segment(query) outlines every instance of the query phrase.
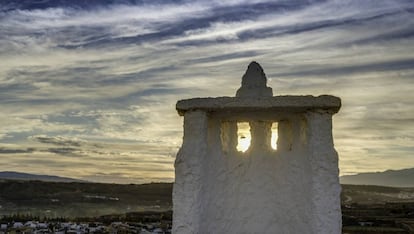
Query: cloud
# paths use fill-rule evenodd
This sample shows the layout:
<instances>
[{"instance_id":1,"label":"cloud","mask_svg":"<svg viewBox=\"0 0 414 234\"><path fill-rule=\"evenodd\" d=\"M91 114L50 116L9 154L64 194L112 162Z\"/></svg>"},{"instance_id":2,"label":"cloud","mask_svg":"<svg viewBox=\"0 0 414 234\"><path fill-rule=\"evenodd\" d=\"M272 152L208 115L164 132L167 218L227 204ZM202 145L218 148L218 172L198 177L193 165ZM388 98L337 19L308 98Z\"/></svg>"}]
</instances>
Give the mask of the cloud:
<instances>
[{"instance_id":1,"label":"cloud","mask_svg":"<svg viewBox=\"0 0 414 234\"><path fill-rule=\"evenodd\" d=\"M71 146L80 147L86 141L83 141L75 139L70 139L63 137L58 136L54 137L40 136L33 136L28 139L30 139L35 140L41 143L48 144L56 145L61 146Z\"/></svg>"},{"instance_id":2,"label":"cloud","mask_svg":"<svg viewBox=\"0 0 414 234\"><path fill-rule=\"evenodd\" d=\"M8 154L25 153L30 153L34 151L34 149L33 148L21 149L13 149L1 147L0 150L0 154Z\"/></svg>"},{"instance_id":3,"label":"cloud","mask_svg":"<svg viewBox=\"0 0 414 234\"><path fill-rule=\"evenodd\" d=\"M354 64L350 66L329 67L321 66L324 68L318 68L318 65L313 66L308 68L308 70L289 72L291 73L277 73L273 75L277 76L284 76L282 77L291 76L301 77L312 76L325 76L352 75L354 72L359 74L367 72L376 72L393 71L397 71L412 70L412 64L414 64L414 58L409 58L411 59L406 59L390 61L386 61L364 64Z\"/></svg>"},{"instance_id":4,"label":"cloud","mask_svg":"<svg viewBox=\"0 0 414 234\"><path fill-rule=\"evenodd\" d=\"M0 7L0 60L4 62L0 68L0 130L1 150L0 169L30 170L47 165L51 173L66 176L77 175L104 181L148 181L173 177L173 160L182 139L182 119L175 113L175 102L180 99L208 96L234 96L247 65L252 60L257 60L264 68L275 94L332 94L342 97L343 108L334 118L335 143L340 155L342 173L387 169L388 165L398 168L413 162L407 155L411 151L414 129L410 127L414 113L412 83L414 58L411 53L413 46L413 2L408 0L326 1L250 1L239 0L224 1L114 1L110 4L99 1L60 1L50 0L32 4L28 1L8 1ZM108 175L101 175L96 167L102 168ZM376 165L370 162L377 159L385 162ZM395 159L384 159L386 154Z\"/></svg>"},{"instance_id":5,"label":"cloud","mask_svg":"<svg viewBox=\"0 0 414 234\"><path fill-rule=\"evenodd\" d=\"M78 157L83 156L77 152L80 150L76 148L71 148L65 147L67 148L50 148L45 151L47 152L54 153L54 154L73 157Z\"/></svg>"}]
</instances>

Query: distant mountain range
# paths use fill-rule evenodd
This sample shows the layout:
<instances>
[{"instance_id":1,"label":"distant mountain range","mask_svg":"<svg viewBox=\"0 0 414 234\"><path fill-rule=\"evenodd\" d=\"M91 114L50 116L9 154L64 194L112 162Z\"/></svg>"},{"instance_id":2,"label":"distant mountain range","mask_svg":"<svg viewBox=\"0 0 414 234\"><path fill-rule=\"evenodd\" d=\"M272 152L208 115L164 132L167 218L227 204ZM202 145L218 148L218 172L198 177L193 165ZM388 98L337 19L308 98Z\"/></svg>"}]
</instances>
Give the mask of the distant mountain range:
<instances>
[{"instance_id":1,"label":"distant mountain range","mask_svg":"<svg viewBox=\"0 0 414 234\"><path fill-rule=\"evenodd\" d=\"M410 169L394 170L388 170L383 172L361 173L354 175L341 176L340 179L341 184L367 185L373 185L395 187L414 187L414 168L408 168Z\"/></svg>"},{"instance_id":2,"label":"distant mountain range","mask_svg":"<svg viewBox=\"0 0 414 234\"><path fill-rule=\"evenodd\" d=\"M0 172L0 179L7 180L33 180L49 182L88 182L71 178L55 176L45 175L41 175L25 173L9 171L2 171L4 172Z\"/></svg>"},{"instance_id":3,"label":"distant mountain range","mask_svg":"<svg viewBox=\"0 0 414 234\"><path fill-rule=\"evenodd\" d=\"M414 168L408 168L410 169L394 170L388 170L383 172L361 173L355 175L351 175L341 176L340 179L341 184L364 185L372 185L394 187L414 187ZM55 176L45 175L41 175L25 173L8 171L0 172L0 179L7 180L35 180L49 182L89 182L85 181L71 178Z\"/></svg>"}]
</instances>

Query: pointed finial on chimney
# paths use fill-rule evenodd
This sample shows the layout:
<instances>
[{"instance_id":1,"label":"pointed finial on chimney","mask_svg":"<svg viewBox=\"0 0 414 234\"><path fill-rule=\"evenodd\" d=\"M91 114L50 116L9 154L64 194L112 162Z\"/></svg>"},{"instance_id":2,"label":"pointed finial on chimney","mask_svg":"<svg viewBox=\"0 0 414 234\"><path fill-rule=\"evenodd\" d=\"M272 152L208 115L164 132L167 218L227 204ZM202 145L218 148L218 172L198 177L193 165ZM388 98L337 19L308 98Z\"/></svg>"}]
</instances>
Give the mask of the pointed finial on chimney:
<instances>
[{"instance_id":1,"label":"pointed finial on chimney","mask_svg":"<svg viewBox=\"0 0 414 234\"><path fill-rule=\"evenodd\" d=\"M267 79L265 74L261 66L257 62L253 61L249 65L245 73L242 78L242 83L241 87L237 90L236 97L272 97L273 95L272 88L267 87Z\"/></svg>"}]
</instances>

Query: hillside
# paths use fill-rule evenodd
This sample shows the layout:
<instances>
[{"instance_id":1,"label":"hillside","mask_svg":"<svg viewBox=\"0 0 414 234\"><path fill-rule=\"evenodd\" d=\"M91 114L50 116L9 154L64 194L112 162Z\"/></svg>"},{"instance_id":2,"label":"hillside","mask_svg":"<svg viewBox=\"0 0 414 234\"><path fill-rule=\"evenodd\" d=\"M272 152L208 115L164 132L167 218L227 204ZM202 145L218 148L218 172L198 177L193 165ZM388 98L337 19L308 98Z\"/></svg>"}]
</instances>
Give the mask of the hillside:
<instances>
[{"instance_id":1,"label":"hillside","mask_svg":"<svg viewBox=\"0 0 414 234\"><path fill-rule=\"evenodd\" d=\"M37 180L41 181L58 182L87 182L85 181L79 180L71 178L55 176L46 175L42 175L25 173L10 171L4 171L0 172L0 179L11 180Z\"/></svg>"},{"instance_id":2,"label":"hillside","mask_svg":"<svg viewBox=\"0 0 414 234\"><path fill-rule=\"evenodd\" d=\"M406 188L386 187L382 186L362 185L342 185L342 190L341 199L343 204L352 204L356 203L369 205L370 204L399 203L414 203L414 188Z\"/></svg>"},{"instance_id":3,"label":"hillside","mask_svg":"<svg viewBox=\"0 0 414 234\"><path fill-rule=\"evenodd\" d=\"M410 169L394 170L388 170L383 172L363 173L358 174L354 175L350 175L339 177L342 184L366 185L390 186L391 187L414 187L414 168L408 168Z\"/></svg>"},{"instance_id":4,"label":"hillside","mask_svg":"<svg viewBox=\"0 0 414 234\"><path fill-rule=\"evenodd\" d=\"M156 183L139 185L131 184L127 185L121 184L85 183L80 183L76 182L68 183L33 181L25 181L5 180L0 182L0 215L20 213L54 217L63 216L67 217L90 216L94 216L117 213L125 213L135 211L152 211L169 210L172 206L171 201L172 187L172 183Z\"/></svg>"},{"instance_id":5,"label":"hillside","mask_svg":"<svg viewBox=\"0 0 414 234\"><path fill-rule=\"evenodd\" d=\"M33 215L55 217L66 216L64 217L97 216L109 214L121 214L130 212L145 211L163 211L172 209L172 190L173 184L169 183L155 183L139 185L129 184L80 183L76 182L70 183L4 180L0 182L0 215L14 214L18 213L25 214L29 213ZM343 204L381 204L389 202L414 202L414 188L396 188L376 186L346 185L342 185L342 198Z\"/></svg>"}]
</instances>

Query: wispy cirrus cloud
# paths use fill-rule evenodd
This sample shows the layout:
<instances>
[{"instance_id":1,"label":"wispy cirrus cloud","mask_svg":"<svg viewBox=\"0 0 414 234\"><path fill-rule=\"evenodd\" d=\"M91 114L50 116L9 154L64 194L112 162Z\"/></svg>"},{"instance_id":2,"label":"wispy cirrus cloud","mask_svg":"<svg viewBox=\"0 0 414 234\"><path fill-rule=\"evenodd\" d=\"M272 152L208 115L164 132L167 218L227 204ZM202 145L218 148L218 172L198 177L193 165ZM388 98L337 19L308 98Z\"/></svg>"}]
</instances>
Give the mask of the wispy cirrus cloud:
<instances>
[{"instance_id":1,"label":"wispy cirrus cloud","mask_svg":"<svg viewBox=\"0 0 414 234\"><path fill-rule=\"evenodd\" d=\"M384 1L341 1L337 0L317 1L178 1L60 1L50 0L39 3L24 1L6 1L0 9L0 60L4 61L0 67L0 164L4 170L22 170L35 172L46 166L53 174L120 182L162 180L173 177L172 158L181 142L182 121L174 110L177 99L205 96L233 96L246 66L252 59L262 63L275 94L332 94L342 97L343 107L335 119L335 142L340 155L342 173L400 168L414 163L411 156L414 131L411 123L413 114L413 56L411 52L414 48L413 27L414 4L410 0ZM375 159L384 162L374 164ZM103 168L107 173L100 174Z\"/></svg>"}]
</instances>

